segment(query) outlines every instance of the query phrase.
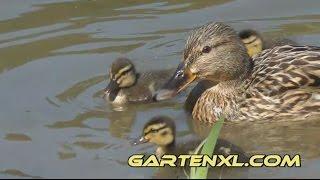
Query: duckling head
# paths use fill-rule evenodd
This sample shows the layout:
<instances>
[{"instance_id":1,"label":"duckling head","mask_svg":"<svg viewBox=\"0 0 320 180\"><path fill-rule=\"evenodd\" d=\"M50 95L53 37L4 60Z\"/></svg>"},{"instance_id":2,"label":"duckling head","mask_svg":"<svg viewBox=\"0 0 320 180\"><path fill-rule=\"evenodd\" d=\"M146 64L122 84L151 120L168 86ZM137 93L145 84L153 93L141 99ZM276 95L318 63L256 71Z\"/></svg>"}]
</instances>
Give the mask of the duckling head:
<instances>
[{"instance_id":1,"label":"duckling head","mask_svg":"<svg viewBox=\"0 0 320 180\"><path fill-rule=\"evenodd\" d=\"M263 40L261 35L257 32L251 29L247 29L239 32L239 36L245 45L247 49L248 54L252 57L257 54L261 52L263 49Z\"/></svg>"},{"instance_id":2,"label":"duckling head","mask_svg":"<svg viewBox=\"0 0 320 180\"><path fill-rule=\"evenodd\" d=\"M157 100L162 100L171 98L187 87L191 83L194 81L204 79L211 81L218 84L219 83L237 79L245 74L250 66L250 59L245 46L235 31L229 26L222 23L208 23L192 31L187 40L183 53L183 58L176 71L167 83L156 93L155 98Z\"/></svg>"},{"instance_id":3,"label":"duckling head","mask_svg":"<svg viewBox=\"0 0 320 180\"><path fill-rule=\"evenodd\" d=\"M132 86L136 83L137 79L137 74L135 68L133 64L129 59L125 58L118 58L113 62L109 71L109 76L110 80L108 85L105 89L105 94L108 98L110 101L114 101L120 89L125 88L131 87Z\"/></svg>"},{"instance_id":4,"label":"duckling head","mask_svg":"<svg viewBox=\"0 0 320 180\"><path fill-rule=\"evenodd\" d=\"M142 136L133 144L136 145L146 143L152 143L158 146L163 147L168 147L172 145L174 145L175 139L175 130L176 130L174 122L169 117L163 116L156 116L151 119L148 123L146 123L143 129L143 133Z\"/></svg>"}]
</instances>

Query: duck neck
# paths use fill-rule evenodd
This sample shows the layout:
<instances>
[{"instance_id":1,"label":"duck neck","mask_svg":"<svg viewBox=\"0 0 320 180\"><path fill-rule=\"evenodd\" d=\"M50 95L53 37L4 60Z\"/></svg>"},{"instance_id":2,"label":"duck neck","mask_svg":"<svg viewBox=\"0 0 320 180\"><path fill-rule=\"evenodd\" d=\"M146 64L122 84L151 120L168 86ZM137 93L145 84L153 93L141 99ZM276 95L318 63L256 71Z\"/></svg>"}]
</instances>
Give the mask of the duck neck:
<instances>
[{"instance_id":1,"label":"duck neck","mask_svg":"<svg viewBox=\"0 0 320 180\"><path fill-rule=\"evenodd\" d=\"M217 92L221 91L221 94L227 94L231 93L237 89L237 87L241 86L241 84L242 80L240 79L234 79L236 80L232 80L221 82L218 84L217 84L216 88L215 88Z\"/></svg>"},{"instance_id":2,"label":"duck neck","mask_svg":"<svg viewBox=\"0 0 320 180\"><path fill-rule=\"evenodd\" d=\"M175 141L173 141L173 142L167 145L163 146L159 146L156 151L156 155L159 159L160 158L165 154L173 154L175 147Z\"/></svg>"},{"instance_id":3,"label":"duck neck","mask_svg":"<svg viewBox=\"0 0 320 180\"><path fill-rule=\"evenodd\" d=\"M232 81L224 82L217 85L205 91L198 100L192 112L193 119L195 119L203 122L214 123L222 116L229 120L235 116L235 111L237 111L236 101L239 90L238 86L239 81L234 80Z\"/></svg>"},{"instance_id":4,"label":"duck neck","mask_svg":"<svg viewBox=\"0 0 320 180\"><path fill-rule=\"evenodd\" d=\"M135 78L135 80L131 87L136 85L138 83L139 79L141 76L141 74L140 73L136 73Z\"/></svg>"},{"instance_id":5,"label":"duck neck","mask_svg":"<svg viewBox=\"0 0 320 180\"><path fill-rule=\"evenodd\" d=\"M246 79L251 75L254 64L253 60L251 58L247 58L245 61L246 65L245 64L245 69L244 71L238 78L231 80L220 82L217 86L218 89L221 89L221 91L225 91L229 92L233 90L239 89L243 84Z\"/></svg>"},{"instance_id":6,"label":"duck neck","mask_svg":"<svg viewBox=\"0 0 320 180\"><path fill-rule=\"evenodd\" d=\"M226 118L230 120L237 118L239 114L238 109L238 100L243 97L242 95L244 88L245 80L251 75L253 64L251 59L244 73L236 79L221 82L215 86L208 89L203 93L197 101L192 113L194 119L198 119L198 120L212 123L216 121L222 114Z\"/></svg>"}]
</instances>

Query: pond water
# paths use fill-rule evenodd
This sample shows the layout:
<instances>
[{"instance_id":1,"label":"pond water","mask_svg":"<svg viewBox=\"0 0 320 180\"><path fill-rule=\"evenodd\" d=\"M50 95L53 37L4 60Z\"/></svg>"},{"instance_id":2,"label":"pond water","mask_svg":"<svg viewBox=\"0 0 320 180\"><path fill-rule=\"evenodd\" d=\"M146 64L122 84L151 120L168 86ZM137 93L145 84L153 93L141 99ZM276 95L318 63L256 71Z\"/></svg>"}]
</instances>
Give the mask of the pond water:
<instances>
[{"instance_id":1,"label":"pond water","mask_svg":"<svg viewBox=\"0 0 320 180\"><path fill-rule=\"evenodd\" d=\"M149 145L137 147L131 147L131 140L141 134L141 127L154 115L168 115L176 121L179 139L194 133L205 136L207 131L192 122L182 109L185 98L183 94L168 102L146 105L129 106L127 110L121 112L113 110L101 97L101 91L106 85L108 67L116 57L123 56L131 58L139 70L152 70L176 67L181 57L181 53L189 30L210 21L225 21L237 30L252 28L271 36L285 36L302 44L320 45L320 2L316 0L311 1L289 0L271 0L267 1L257 0L219 0L213 1L207 0L137 1L129 0L115 1L93 0L2 0L0 4L0 156L0 178L34 177L55 178L133 178L154 177L158 170L149 168L132 168L127 165L127 159L131 154L144 152L153 153L154 147ZM302 158L302 168L253 168L248 170L246 176L250 178L314 178L320 176L320 120L302 120L298 122L239 123L237 124L227 123L222 130L221 137L239 146L247 153L271 154L275 153L286 154L300 154ZM228 177L238 177L235 172Z\"/></svg>"}]
</instances>

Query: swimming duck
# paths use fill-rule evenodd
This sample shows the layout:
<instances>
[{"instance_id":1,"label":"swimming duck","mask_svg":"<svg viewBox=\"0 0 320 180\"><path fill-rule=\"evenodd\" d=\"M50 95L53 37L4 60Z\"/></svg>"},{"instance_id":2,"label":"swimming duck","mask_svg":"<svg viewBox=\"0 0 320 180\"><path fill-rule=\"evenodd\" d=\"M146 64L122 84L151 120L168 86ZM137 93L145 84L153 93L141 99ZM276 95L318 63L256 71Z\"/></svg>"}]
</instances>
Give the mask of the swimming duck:
<instances>
[{"instance_id":1,"label":"swimming duck","mask_svg":"<svg viewBox=\"0 0 320 180\"><path fill-rule=\"evenodd\" d=\"M147 143L153 144L157 146L155 153L157 158L161 158L165 154L172 155L190 154L194 154L194 151L201 142L201 139L195 136L188 136L189 138L185 137L182 139L176 140L176 129L174 121L170 118L166 116L155 116L146 123L144 127L142 132L142 136L133 143L136 145ZM215 147L214 154L226 156L231 155L238 155L238 162L249 162L248 155L239 147L226 140L222 139L218 139ZM248 169L244 168L231 168L217 167L210 170L208 174L208 178L230 178L235 177L244 178L248 178ZM184 174L188 174L189 168L181 168L165 167L160 169L154 176L156 178L186 178Z\"/></svg>"},{"instance_id":2,"label":"swimming duck","mask_svg":"<svg viewBox=\"0 0 320 180\"><path fill-rule=\"evenodd\" d=\"M154 144L158 146L155 153L158 158L162 157L165 154L175 155L186 154L191 154L197 147L201 143L200 139L196 137L189 141L184 142L179 144L176 143L176 129L175 124L172 119L166 116L155 116L146 123L143 129L142 136L138 140L134 142L134 146L135 145L146 143L150 143ZM226 140L222 139L218 139L216 145L215 149L214 154L228 156L226 155L235 154L239 155L239 162L246 162L247 158L246 154L244 153L242 149Z\"/></svg>"},{"instance_id":3,"label":"swimming duck","mask_svg":"<svg viewBox=\"0 0 320 180\"><path fill-rule=\"evenodd\" d=\"M275 119L281 119L300 120L320 113L320 94L319 90L320 82L320 48L312 46L297 46L291 45L277 46L271 49L266 49L252 59L247 52L246 48L237 34L231 27L222 23L208 23L192 31L185 46L183 59L173 76L155 96L155 100L162 100L171 98L183 90L194 81L205 79L218 84L206 90L197 101L192 113L194 119L206 122L213 123L222 115L229 121L257 121Z\"/></svg>"},{"instance_id":4,"label":"swimming duck","mask_svg":"<svg viewBox=\"0 0 320 180\"><path fill-rule=\"evenodd\" d=\"M238 33L238 35L241 39L245 46L246 46L248 54L252 57L256 55L262 51L263 50L272 48L277 46L286 45L298 45L297 43L292 40L285 38L272 38L263 36L259 33L256 31L252 29L244 29Z\"/></svg>"},{"instance_id":5,"label":"swimming duck","mask_svg":"<svg viewBox=\"0 0 320 180\"><path fill-rule=\"evenodd\" d=\"M250 57L252 57L256 55L262 51L263 50L283 45L298 45L297 43L292 40L285 38L272 38L264 36L252 29L244 29L239 32L238 35L244 44ZM192 112L193 108L195 105L197 100L205 90L217 84L207 80L202 80L191 90L187 97L185 104L185 110L188 112Z\"/></svg>"},{"instance_id":6,"label":"swimming duck","mask_svg":"<svg viewBox=\"0 0 320 180\"><path fill-rule=\"evenodd\" d=\"M121 57L115 60L112 64L110 68L109 75L110 80L108 86L104 89L105 93L104 98L112 104L117 105L122 105L127 103L146 102L151 102L155 91L161 87L174 71L172 70L166 70L152 71L140 73L136 72L135 66L129 59Z\"/></svg>"}]
</instances>

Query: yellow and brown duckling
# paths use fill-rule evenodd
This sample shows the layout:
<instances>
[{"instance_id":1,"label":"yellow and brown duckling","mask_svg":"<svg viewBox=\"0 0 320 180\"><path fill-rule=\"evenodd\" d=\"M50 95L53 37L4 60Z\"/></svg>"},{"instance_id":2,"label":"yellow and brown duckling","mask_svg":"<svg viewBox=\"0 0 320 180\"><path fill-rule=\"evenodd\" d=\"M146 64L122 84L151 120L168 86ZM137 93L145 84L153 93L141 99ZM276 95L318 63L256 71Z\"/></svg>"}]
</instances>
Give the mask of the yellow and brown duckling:
<instances>
[{"instance_id":1,"label":"yellow and brown duckling","mask_svg":"<svg viewBox=\"0 0 320 180\"><path fill-rule=\"evenodd\" d=\"M117 58L112 64L109 71L109 78L110 80L108 85L105 89L105 94L104 98L112 104L118 105L122 105L128 103L147 102L151 102L154 94L157 89L167 81L173 71L171 70L166 70L152 71L140 73L137 72L133 63L129 59L125 58Z\"/></svg>"},{"instance_id":2,"label":"yellow and brown duckling","mask_svg":"<svg viewBox=\"0 0 320 180\"><path fill-rule=\"evenodd\" d=\"M298 45L297 43L292 40L285 38L273 38L265 36L263 36L259 33L256 31L252 29L244 29L239 32L238 35L244 44L250 57L252 57L258 54L264 50L266 49L273 48L277 46L288 45ZM185 105L185 109L186 111L191 113L195 105L197 100L205 90L212 87L217 84L213 82L206 80L202 80L191 90L186 100Z\"/></svg>"},{"instance_id":3,"label":"yellow and brown duckling","mask_svg":"<svg viewBox=\"0 0 320 180\"><path fill-rule=\"evenodd\" d=\"M194 154L195 149L197 148L202 141L201 139L195 136L191 136L185 137L182 140L180 137L178 141L176 138L176 127L174 121L170 118L166 116L155 116L146 123L144 127L142 132L142 136L135 141L133 145L137 145L147 143L153 144L157 146L155 154L159 160L164 154L171 155L177 155ZM248 162L249 158L248 154L243 151L239 146L235 145L228 141L223 139L218 139L214 151L213 155L223 155L225 158L229 155L238 155L237 162ZM248 172L246 168L229 168L225 169L224 167L218 167L209 170L208 178L230 178L232 177L247 178ZM185 174L188 172L188 168L175 168L169 167L167 168L161 168L155 176L157 178L185 178Z\"/></svg>"},{"instance_id":4,"label":"yellow and brown duckling","mask_svg":"<svg viewBox=\"0 0 320 180\"><path fill-rule=\"evenodd\" d=\"M194 119L211 123L214 123L222 114L228 121L256 121L276 119L298 120L307 118L307 117L320 114L320 95L319 91L320 81L320 48L311 46L298 46L290 45L278 46L272 49L268 49L263 51L252 59L248 54L245 46L235 31L229 26L222 23L208 23L192 31L185 46L183 59L172 77L156 95L154 99L161 100L168 99L174 96L186 88L191 82L203 79L215 82L217 85L206 90L197 101L192 113Z\"/></svg>"},{"instance_id":5,"label":"yellow and brown duckling","mask_svg":"<svg viewBox=\"0 0 320 180\"><path fill-rule=\"evenodd\" d=\"M194 137L191 141L187 141L180 143L176 143L176 129L175 124L171 118L164 116L155 116L146 123L143 129L142 136L133 144L136 145L146 143L151 143L157 145L157 148L155 153L158 158L162 157L165 154L175 155L186 154L191 154L197 147L201 142L200 138ZM215 149L214 154L227 156L228 155L235 154L239 155L239 162L246 162L247 158L248 158L241 148L227 141L228 140L218 139L216 145Z\"/></svg>"},{"instance_id":6,"label":"yellow and brown duckling","mask_svg":"<svg viewBox=\"0 0 320 180\"><path fill-rule=\"evenodd\" d=\"M272 38L263 36L259 33L256 31L252 29L246 29L239 32L238 35L241 39L245 46L246 46L248 54L252 57L256 55L262 51L266 49L268 49L273 48L277 46L288 45L297 45L297 43L292 40L285 38Z\"/></svg>"}]
</instances>

